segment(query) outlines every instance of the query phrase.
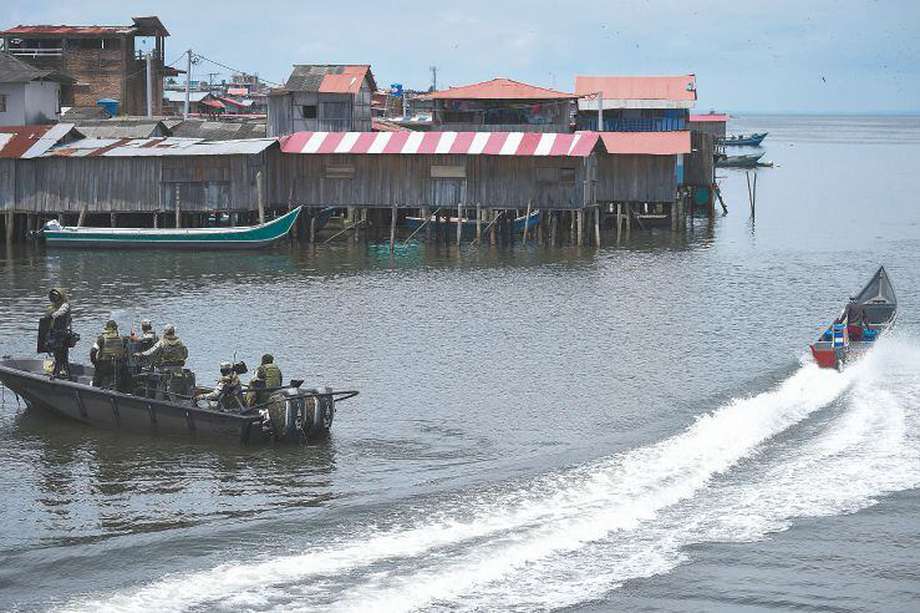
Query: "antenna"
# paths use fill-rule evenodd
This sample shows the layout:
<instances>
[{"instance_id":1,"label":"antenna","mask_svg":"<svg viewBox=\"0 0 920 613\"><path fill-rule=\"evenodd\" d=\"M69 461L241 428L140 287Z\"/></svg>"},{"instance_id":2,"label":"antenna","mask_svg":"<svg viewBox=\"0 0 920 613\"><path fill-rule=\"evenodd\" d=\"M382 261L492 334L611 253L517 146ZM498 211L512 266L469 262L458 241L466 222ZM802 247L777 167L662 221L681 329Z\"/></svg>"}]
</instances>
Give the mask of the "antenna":
<instances>
[{"instance_id":1,"label":"antenna","mask_svg":"<svg viewBox=\"0 0 920 613\"><path fill-rule=\"evenodd\" d=\"M432 91L437 91L437 75L438 67L434 65L429 67L432 75Z\"/></svg>"}]
</instances>

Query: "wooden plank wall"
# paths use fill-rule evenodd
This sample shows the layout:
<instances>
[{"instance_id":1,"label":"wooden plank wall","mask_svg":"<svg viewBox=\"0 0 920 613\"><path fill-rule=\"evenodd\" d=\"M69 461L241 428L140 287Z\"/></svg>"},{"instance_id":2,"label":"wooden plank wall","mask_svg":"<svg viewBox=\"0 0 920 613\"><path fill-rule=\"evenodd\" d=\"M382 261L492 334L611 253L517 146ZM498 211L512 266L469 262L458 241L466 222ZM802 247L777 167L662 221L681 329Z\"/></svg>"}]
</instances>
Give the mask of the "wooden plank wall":
<instances>
[{"instance_id":1,"label":"wooden plank wall","mask_svg":"<svg viewBox=\"0 0 920 613\"><path fill-rule=\"evenodd\" d=\"M286 205L290 197L295 205L389 208L394 205L411 208L451 206L461 203L508 209L525 209L530 201L535 208L552 209L581 208L583 201L584 161L580 158L438 155L302 155L271 152L269 158L268 197L273 206ZM432 166L460 167L467 177L432 178Z\"/></svg>"},{"instance_id":2,"label":"wooden plank wall","mask_svg":"<svg viewBox=\"0 0 920 613\"><path fill-rule=\"evenodd\" d=\"M695 186L710 186L713 181L714 159L714 136L699 132L691 132L691 153L685 155L684 184Z\"/></svg>"},{"instance_id":3,"label":"wooden plank wall","mask_svg":"<svg viewBox=\"0 0 920 613\"><path fill-rule=\"evenodd\" d=\"M598 170L598 202L659 202L670 203L674 201L677 187L675 172L676 156L642 155L608 155L602 154L597 156Z\"/></svg>"},{"instance_id":4,"label":"wooden plank wall","mask_svg":"<svg viewBox=\"0 0 920 613\"><path fill-rule=\"evenodd\" d=\"M0 202L11 201L16 212L45 213L80 212L85 206L88 213L174 211L176 184L180 190L182 211L252 211L257 209L256 173L264 167L261 156L228 155L224 156L112 157L74 158L63 157L10 160L1 162L15 162L15 174L4 171L0 180ZM4 185L7 176L16 176L11 199Z\"/></svg>"}]
</instances>

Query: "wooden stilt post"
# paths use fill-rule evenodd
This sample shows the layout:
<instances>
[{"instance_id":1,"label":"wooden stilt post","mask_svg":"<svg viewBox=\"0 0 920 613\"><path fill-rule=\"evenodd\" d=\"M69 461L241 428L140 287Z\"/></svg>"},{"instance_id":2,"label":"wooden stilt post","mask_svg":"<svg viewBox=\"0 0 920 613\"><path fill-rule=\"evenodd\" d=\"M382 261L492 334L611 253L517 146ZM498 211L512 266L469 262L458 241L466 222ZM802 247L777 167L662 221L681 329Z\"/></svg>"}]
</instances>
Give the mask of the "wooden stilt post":
<instances>
[{"instance_id":1,"label":"wooden stilt post","mask_svg":"<svg viewBox=\"0 0 920 613\"><path fill-rule=\"evenodd\" d=\"M456 235L456 243L458 247L461 245L462 231L463 224L462 219L462 203L457 203L457 212Z\"/></svg>"},{"instance_id":2,"label":"wooden stilt post","mask_svg":"<svg viewBox=\"0 0 920 613\"><path fill-rule=\"evenodd\" d=\"M117 217L116 213L112 212L114 213L110 213L110 227L114 228L117 227Z\"/></svg>"},{"instance_id":3,"label":"wooden stilt post","mask_svg":"<svg viewBox=\"0 0 920 613\"><path fill-rule=\"evenodd\" d=\"M263 174L261 169L256 174L257 207L258 207L259 224L265 224L264 192L263 187Z\"/></svg>"},{"instance_id":4,"label":"wooden stilt post","mask_svg":"<svg viewBox=\"0 0 920 613\"><path fill-rule=\"evenodd\" d=\"M559 223L559 217L561 213L557 211L551 211L550 214L550 242L551 246L556 246L557 242L557 235Z\"/></svg>"},{"instance_id":5,"label":"wooden stilt post","mask_svg":"<svg viewBox=\"0 0 920 613\"><path fill-rule=\"evenodd\" d=\"M77 227L82 227L85 221L85 217L87 212L87 206L85 205L84 204L80 211L77 223Z\"/></svg>"},{"instance_id":6,"label":"wooden stilt post","mask_svg":"<svg viewBox=\"0 0 920 613\"><path fill-rule=\"evenodd\" d=\"M490 209L490 215L491 219L490 221L491 225L490 238L490 245L493 247L497 245L497 230L495 221L495 217L498 213L494 209Z\"/></svg>"},{"instance_id":7,"label":"wooden stilt post","mask_svg":"<svg viewBox=\"0 0 920 613\"><path fill-rule=\"evenodd\" d=\"M14 239L15 219L15 212L11 209L6 212L5 217L5 223L6 227L5 229L6 241L8 244L12 243Z\"/></svg>"},{"instance_id":8,"label":"wooden stilt post","mask_svg":"<svg viewBox=\"0 0 920 613\"><path fill-rule=\"evenodd\" d=\"M584 221L584 209L577 211L576 216L576 245L581 246L583 241Z\"/></svg>"},{"instance_id":9,"label":"wooden stilt post","mask_svg":"<svg viewBox=\"0 0 920 613\"><path fill-rule=\"evenodd\" d=\"M394 254L395 248L396 226L397 223L398 209L397 203L394 202L391 210L390 231L390 252Z\"/></svg>"},{"instance_id":10,"label":"wooden stilt post","mask_svg":"<svg viewBox=\"0 0 920 613\"><path fill-rule=\"evenodd\" d=\"M425 240L426 244L431 243L431 224L429 223L431 215L430 211L428 207L421 207L421 213L422 223L425 223Z\"/></svg>"},{"instance_id":11,"label":"wooden stilt post","mask_svg":"<svg viewBox=\"0 0 920 613\"><path fill-rule=\"evenodd\" d=\"M310 223L309 232L309 241L311 244L315 244L316 238L316 221L317 209L313 208L315 209L311 209Z\"/></svg>"},{"instance_id":12,"label":"wooden stilt post","mask_svg":"<svg viewBox=\"0 0 920 613\"><path fill-rule=\"evenodd\" d=\"M182 228L181 211L181 199L180 184L176 182L175 189L175 228Z\"/></svg>"},{"instance_id":13,"label":"wooden stilt post","mask_svg":"<svg viewBox=\"0 0 920 613\"><path fill-rule=\"evenodd\" d=\"M600 205L595 204L594 211L594 231L595 246L600 248L601 244L601 229L600 218L601 214Z\"/></svg>"},{"instance_id":14,"label":"wooden stilt post","mask_svg":"<svg viewBox=\"0 0 920 613\"><path fill-rule=\"evenodd\" d=\"M481 241L482 235L482 215L481 204L477 202L476 207L476 241L478 245Z\"/></svg>"}]
</instances>

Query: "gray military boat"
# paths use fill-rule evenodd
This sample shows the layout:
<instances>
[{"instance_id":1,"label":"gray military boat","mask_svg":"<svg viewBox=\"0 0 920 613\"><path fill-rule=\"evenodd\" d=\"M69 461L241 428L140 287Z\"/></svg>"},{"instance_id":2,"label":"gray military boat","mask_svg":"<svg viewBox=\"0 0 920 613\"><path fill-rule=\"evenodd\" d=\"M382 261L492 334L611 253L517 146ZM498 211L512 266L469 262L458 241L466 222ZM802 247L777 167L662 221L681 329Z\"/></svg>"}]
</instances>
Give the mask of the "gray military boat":
<instances>
[{"instance_id":1,"label":"gray military boat","mask_svg":"<svg viewBox=\"0 0 920 613\"><path fill-rule=\"evenodd\" d=\"M240 412L230 412L197 406L191 399L173 399L155 398L92 386L93 367L70 363L70 378L55 378L49 374L44 359L0 359L0 382L24 400L28 406L48 410L93 426L144 434L183 435L203 439L223 439L249 444L280 442L303 442L328 436L336 411L336 403L357 396L357 391L334 391L328 387L323 390L304 388L298 380L271 391L270 401Z\"/></svg>"}]
</instances>

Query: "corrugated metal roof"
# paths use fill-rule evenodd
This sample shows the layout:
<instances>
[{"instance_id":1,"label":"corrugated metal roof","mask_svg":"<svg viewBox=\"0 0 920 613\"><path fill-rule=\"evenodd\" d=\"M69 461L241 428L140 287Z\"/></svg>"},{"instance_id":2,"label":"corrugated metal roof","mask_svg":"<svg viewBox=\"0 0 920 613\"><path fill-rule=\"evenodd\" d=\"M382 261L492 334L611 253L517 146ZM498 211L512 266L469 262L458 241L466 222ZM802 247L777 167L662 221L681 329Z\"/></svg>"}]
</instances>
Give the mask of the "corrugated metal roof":
<instances>
[{"instance_id":1,"label":"corrugated metal roof","mask_svg":"<svg viewBox=\"0 0 920 613\"><path fill-rule=\"evenodd\" d=\"M264 138L266 134L266 123L262 121L231 122L227 121L205 121L194 119L190 119L176 124L172 128L172 136L187 138L198 138L206 140L236 140L256 138Z\"/></svg>"},{"instance_id":2,"label":"corrugated metal roof","mask_svg":"<svg viewBox=\"0 0 920 613\"><path fill-rule=\"evenodd\" d=\"M689 131L676 131L674 132L603 132L600 136L606 150L611 154L666 155L672 155L690 153L691 149L691 139Z\"/></svg>"},{"instance_id":3,"label":"corrugated metal roof","mask_svg":"<svg viewBox=\"0 0 920 613\"><path fill-rule=\"evenodd\" d=\"M491 80L464 86L454 87L431 93L429 98L436 99L488 99L492 100L515 99L531 100L536 99L559 99L576 98L573 95L555 90L531 85L505 78L496 78Z\"/></svg>"},{"instance_id":4,"label":"corrugated metal roof","mask_svg":"<svg viewBox=\"0 0 920 613\"><path fill-rule=\"evenodd\" d=\"M358 93L363 82L366 77L370 78L372 91L377 89L369 65L295 65L285 85L284 89L288 91L295 91L329 93Z\"/></svg>"},{"instance_id":5,"label":"corrugated metal roof","mask_svg":"<svg viewBox=\"0 0 920 613\"><path fill-rule=\"evenodd\" d=\"M0 83L25 83L49 77L53 75L53 71L36 68L8 53L0 52Z\"/></svg>"},{"instance_id":6,"label":"corrugated metal roof","mask_svg":"<svg viewBox=\"0 0 920 613\"><path fill-rule=\"evenodd\" d=\"M581 96L590 96L602 90L604 98L615 99L668 100L696 100L696 93L695 74L675 76L576 76L576 95Z\"/></svg>"},{"instance_id":7,"label":"corrugated metal roof","mask_svg":"<svg viewBox=\"0 0 920 613\"><path fill-rule=\"evenodd\" d=\"M693 114L689 115L689 122L718 122L723 123L727 122L730 118L729 114L710 113L705 114Z\"/></svg>"},{"instance_id":8,"label":"corrugated metal roof","mask_svg":"<svg viewBox=\"0 0 920 613\"><path fill-rule=\"evenodd\" d=\"M396 132L300 132L281 138L282 152L296 154L439 154L585 157L591 153L598 141L598 134L591 132L578 132L573 134L508 132L427 132L400 131Z\"/></svg>"},{"instance_id":9,"label":"corrugated metal roof","mask_svg":"<svg viewBox=\"0 0 920 613\"><path fill-rule=\"evenodd\" d=\"M173 103L184 103L185 99L185 91L166 90L164 93L164 100ZM189 99L190 103L195 102L199 102L206 97L210 95L209 92L193 92L189 92Z\"/></svg>"},{"instance_id":10,"label":"corrugated metal roof","mask_svg":"<svg viewBox=\"0 0 920 613\"><path fill-rule=\"evenodd\" d=\"M27 159L41 156L53 146L70 136L75 137L80 135L73 123L62 123L54 125L0 127L0 158L14 158Z\"/></svg>"},{"instance_id":11,"label":"corrugated metal roof","mask_svg":"<svg viewBox=\"0 0 920 613\"><path fill-rule=\"evenodd\" d=\"M45 157L154 157L177 156L222 155L250 155L260 153L276 143L277 139L250 139L215 141L207 141L197 138L182 138L171 137L167 138L132 139L85 139L54 148L46 153Z\"/></svg>"},{"instance_id":12,"label":"corrugated metal roof","mask_svg":"<svg viewBox=\"0 0 920 613\"><path fill-rule=\"evenodd\" d=\"M20 25L1 32L0 35L44 35L61 36L65 35L70 36L97 36L131 34L135 31L135 26L104 26L100 25L86 26L52 25Z\"/></svg>"},{"instance_id":13,"label":"corrugated metal roof","mask_svg":"<svg viewBox=\"0 0 920 613\"><path fill-rule=\"evenodd\" d=\"M159 121L141 122L121 122L117 120L103 120L97 121L79 122L79 131L88 138L112 138L117 139L148 138L168 133L166 126Z\"/></svg>"}]
</instances>

